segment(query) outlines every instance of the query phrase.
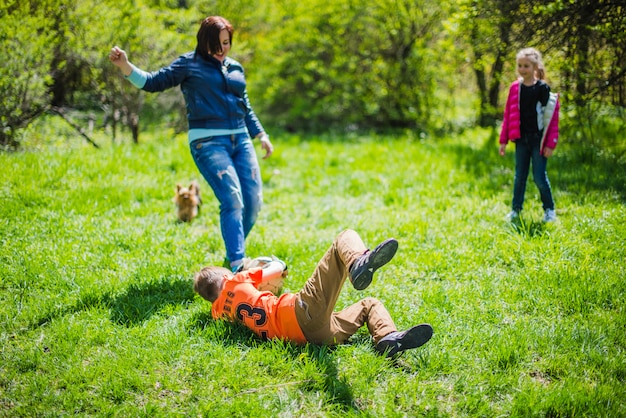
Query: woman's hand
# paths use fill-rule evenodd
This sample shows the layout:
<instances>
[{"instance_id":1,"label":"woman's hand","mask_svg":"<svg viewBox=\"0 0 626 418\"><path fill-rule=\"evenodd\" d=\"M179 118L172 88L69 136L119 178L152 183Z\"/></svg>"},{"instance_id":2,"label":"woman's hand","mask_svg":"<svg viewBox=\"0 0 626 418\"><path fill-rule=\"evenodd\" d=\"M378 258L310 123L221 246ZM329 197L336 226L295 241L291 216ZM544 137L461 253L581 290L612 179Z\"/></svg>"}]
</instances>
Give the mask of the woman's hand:
<instances>
[{"instance_id":1,"label":"woman's hand","mask_svg":"<svg viewBox=\"0 0 626 418\"><path fill-rule=\"evenodd\" d=\"M502 156L506 155L505 154L506 144L501 144L499 148L499 154Z\"/></svg>"},{"instance_id":2,"label":"woman's hand","mask_svg":"<svg viewBox=\"0 0 626 418\"><path fill-rule=\"evenodd\" d=\"M129 76L132 72L132 66L128 60L126 52L117 46L114 46L111 50L109 54L109 59L115 66L119 67L125 76Z\"/></svg>"},{"instance_id":3,"label":"woman's hand","mask_svg":"<svg viewBox=\"0 0 626 418\"><path fill-rule=\"evenodd\" d=\"M269 135L267 135L264 131L255 137L260 140L262 149L265 150L265 154L262 159L265 159L271 156L273 152L273 146L270 141Z\"/></svg>"}]
</instances>

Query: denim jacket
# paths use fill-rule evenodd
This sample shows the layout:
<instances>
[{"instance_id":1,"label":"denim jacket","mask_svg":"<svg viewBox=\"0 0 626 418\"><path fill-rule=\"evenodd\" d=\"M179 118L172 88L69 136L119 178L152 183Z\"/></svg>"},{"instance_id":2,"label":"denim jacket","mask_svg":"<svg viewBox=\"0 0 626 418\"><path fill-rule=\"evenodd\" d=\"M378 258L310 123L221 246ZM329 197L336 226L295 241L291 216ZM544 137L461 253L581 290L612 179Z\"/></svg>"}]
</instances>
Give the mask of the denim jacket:
<instances>
[{"instance_id":1,"label":"denim jacket","mask_svg":"<svg viewBox=\"0 0 626 418\"><path fill-rule=\"evenodd\" d=\"M251 107L246 90L246 84L243 67L236 60L226 57L223 63L211 56L207 60L194 52L190 52L180 56L169 65L157 71L148 73L135 67L132 73L127 78L136 86L148 92L159 92L179 85L184 96L186 106L189 129L204 129L226 131L235 131L247 128L249 134L253 137L264 131L263 127Z\"/></svg>"}]
</instances>

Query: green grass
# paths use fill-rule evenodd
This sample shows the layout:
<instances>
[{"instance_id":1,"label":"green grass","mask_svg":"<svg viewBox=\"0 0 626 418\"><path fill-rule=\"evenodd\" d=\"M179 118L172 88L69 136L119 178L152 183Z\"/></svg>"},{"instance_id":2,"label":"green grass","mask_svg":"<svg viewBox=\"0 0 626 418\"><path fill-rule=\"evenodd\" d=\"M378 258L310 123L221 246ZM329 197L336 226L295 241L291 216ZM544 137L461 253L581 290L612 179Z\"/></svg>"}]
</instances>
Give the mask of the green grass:
<instances>
[{"instance_id":1,"label":"green grass","mask_svg":"<svg viewBox=\"0 0 626 418\"><path fill-rule=\"evenodd\" d=\"M262 162L265 207L248 241L249 255L276 254L291 266L285 289L297 292L335 236L344 228L354 228L371 247L393 235L401 245L394 261L378 272L371 287L359 293L347 285L339 300L338 309L368 295L382 299L401 329L423 321L433 324L435 337L423 348L409 352L394 363L375 355L365 328L347 345L331 348L260 341L240 326L211 320L210 305L192 293L191 275L204 264L221 264L224 257L215 200L205 181L200 182L205 202L199 218L190 224L177 224L172 200L175 183L200 179L183 136L145 135L141 145L113 145L100 136L101 151L82 143L80 138L42 126L22 153L0 154L0 416L274 416L331 417L493 416L606 417L626 416L626 208L626 176L623 164L615 167L600 155L580 164L565 140L547 167L557 201L558 223L544 226L536 187L530 181L522 223L512 226L503 221L511 198L514 165L512 151L502 160L489 131L471 131L461 136L437 141L410 135L304 139L294 136L274 136L275 156ZM52 134L57 139L54 147L42 145Z\"/></svg>"}]
</instances>

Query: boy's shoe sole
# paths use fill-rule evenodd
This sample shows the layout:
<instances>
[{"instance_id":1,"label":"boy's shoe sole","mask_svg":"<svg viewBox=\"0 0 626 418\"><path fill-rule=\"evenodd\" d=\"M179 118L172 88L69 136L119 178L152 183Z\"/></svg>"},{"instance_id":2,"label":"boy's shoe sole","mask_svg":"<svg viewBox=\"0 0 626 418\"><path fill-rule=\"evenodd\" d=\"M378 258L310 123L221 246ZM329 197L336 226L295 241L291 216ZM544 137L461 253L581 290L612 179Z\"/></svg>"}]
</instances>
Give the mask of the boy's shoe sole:
<instances>
[{"instance_id":1,"label":"boy's shoe sole","mask_svg":"<svg viewBox=\"0 0 626 418\"><path fill-rule=\"evenodd\" d=\"M374 272L381 267L389 262L394 256L398 248L398 242L393 237L384 241L373 250L363 255L356 260L350 270L350 279L353 285L356 290L362 290L368 287L372 281Z\"/></svg>"},{"instance_id":2,"label":"boy's shoe sole","mask_svg":"<svg viewBox=\"0 0 626 418\"><path fill-rule=\"evenodd\" d=\"M388 357L393 357L403 351L420 347L430 340L433 334L433 329L431 325L427 324L420 324L409 329L403 332L393 332L382 339L377 343L375 348L380 354L384 354Z\"/></svg>"}]
</instances>

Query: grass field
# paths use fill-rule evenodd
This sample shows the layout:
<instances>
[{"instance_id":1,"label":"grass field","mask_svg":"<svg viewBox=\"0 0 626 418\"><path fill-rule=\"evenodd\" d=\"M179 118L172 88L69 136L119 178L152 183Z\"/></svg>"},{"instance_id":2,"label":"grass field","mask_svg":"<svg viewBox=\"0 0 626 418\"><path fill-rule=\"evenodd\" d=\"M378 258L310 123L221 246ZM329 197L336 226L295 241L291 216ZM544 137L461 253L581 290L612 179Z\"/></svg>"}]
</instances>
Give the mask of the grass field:
<instances>
[{"instance_id":1,"label":"grass field","mask_svg":"<svg viewBox=\"0 0 626 418\"><path fill-rule=\"evenodd\" d=\"M192 274L206 264L221 264L224 257L215 199L195 168L183 135L173 139L168 134L145 136L141 145L112 145L102 136L103 149L96 150L71 134L61 135L54 147L41 145L35 137L26 152L0 155L0 416L81 416L334 417L357 416L386 417L472 417L477 416L626 417L626 170L600 154L581 159L578 151L564 141L547 167L557 203L558 223L541 224L542 212L536 188L530 180L522 222L513 226L504 221L511 197L514 165L512 146L502 159L490 131L475 130L454 138L433 141L411 135L304 139L294 136L274 136L275 156L262 162L265 207L248 241L249 256L275 254L291 266L285 289L297 292L335 236L344 228L354 228L371 247L391 235L401 243L394 261L378 272L372 285L361 293L346 285L338 309L368 295L382 299L401 329L423 322L432 324L436 333L428 344L391 362L375 354L365 328L347 345L331 348L260 341L240 326L211 320L210 304L192 293ZM175 183L186 183L195 178L200 180L205 202L199 217L192 224L177 224L172 200Z\"/></svg>"}]
</instances>

